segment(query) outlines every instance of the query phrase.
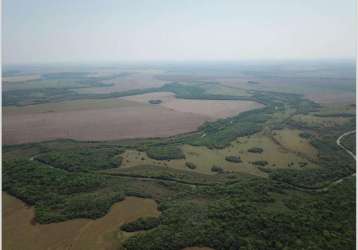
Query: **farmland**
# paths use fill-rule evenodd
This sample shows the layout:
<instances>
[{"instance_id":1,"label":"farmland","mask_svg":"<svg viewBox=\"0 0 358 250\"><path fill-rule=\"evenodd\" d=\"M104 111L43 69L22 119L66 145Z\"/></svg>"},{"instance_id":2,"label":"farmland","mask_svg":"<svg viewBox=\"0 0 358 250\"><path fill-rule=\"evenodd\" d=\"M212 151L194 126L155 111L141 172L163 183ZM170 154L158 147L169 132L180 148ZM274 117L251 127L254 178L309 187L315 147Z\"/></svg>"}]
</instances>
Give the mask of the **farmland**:
<instances>
[{"instance_id":1,"label":"farmland","mask_svg":"<svg viewBox=\"0 0 358 250\"><path fill-rule=\"evenodd\" d=\"M39 79L29 79L5 91L3 159L4 240L6 249L22 249L25 241L29 245L28 249L145 249L191 249L355 249L355 160L335 143L342 134L355 129L355 104L347 99L338 102L326 99L319 103L307 98L307 92L302 86L290 85L286 80L296 82L302 79L302 71L268 72L259 67L253 72L247 69L234 71L229 67L214 72L201 70L193 74L186 69L124 69L90 72L86 71L42 74ZM313 79L312 93L319 95L317 90L323 83L317 78L322 72L309 71L302 81L306 84ZM348 94L351 84L345 77L340 86L333 85L334 80L328 80L327 89ZM342 138L342 144L349 149L354 149L354 133ZM32 81L49 84L47 89L24 87ZM67 82L59 87L52 86L50 80Z\"/></svg>"},{"instance_id":2,"label":"farmland","mask_svg":"<svg viewBox=\"0 0 358 250\"><path fill-rule=\"evenodd\" d=\"M115 234L119 225L135 220L137 218L149 216L158 216L159 212L157 211L155 202L149 199L136 198L130 197L122 202L115 204L107 215L98 220L94 221L83 219L72 220L65 222L43 225L34 223L33 219L34 215L34 209L28 207L20 201L6 194L3 194L5 224L10 226L4 230L4 247L7 249L21 249L25 248L30 250L54 248L61 249L71 248L76 249L83 248L92 249L116 248L124 236ZM28 242L33 242L29 246Z\"/></svg>"},{"instance_id":3,"label":"farmland","mask_svg":"<svg viewBox=\"0 0 358 250\"><path fill-rule=\"evenodd\" d=\"M158 99L162 101L160 104L162 106L178 112L191 113L205 116L210 117L214 120L222 118L225 118L237 115L242 112L254 109L263 107L263 105L256 102L248 101L235 101L219 100L221 101L213 100L195 100L181 99L175 98L174 93L159 92L161 93L152 93L148 94L131 96L122 98L131 101L148 103L147 102L152 99Z\"/></svg>"},{"instance_id":4,"label":"farmland","mask_svg":"<svg viewBox=\"0 0 358 250\"><path fill-rule=\"evenodd\" d=\"M140 137L151 137L168 136L193 131L204 122L209 119L207 117L188 113L175 112L169 109L145 105L139 103L108 99L104 101L77 101L58 104L52 109L48 109L48 105L42 104L33 108L38 110L29 110L29 106L11 109L8 114L5 108L5 115L4 132L5 130L4 143L18 143L32 142L64 138L69 138L81 140L104 140ZM74 107L74 110L69 110L65 107Z\"/></svg>"},{"instance_id":5,"label":"farmland","mask_svg":"<svg viewBox=\"0 0 358 250\"><path fill-rule=\"evenodd\" d=\"M103 140L133 138L160 137L195 131L204 122L239 114L241 112L261 107L258 103L247 101L221 101L217 102L210 100L178 100L172 95L169 101L157 106L151 105L142 101L146 96L132 96L124 99L120 98L69 101L60 103L43 104L20 107L8 107L4 109L4 144L24 143L65 138L69 138L81 140Z\"/></svg>"}]
</instances>

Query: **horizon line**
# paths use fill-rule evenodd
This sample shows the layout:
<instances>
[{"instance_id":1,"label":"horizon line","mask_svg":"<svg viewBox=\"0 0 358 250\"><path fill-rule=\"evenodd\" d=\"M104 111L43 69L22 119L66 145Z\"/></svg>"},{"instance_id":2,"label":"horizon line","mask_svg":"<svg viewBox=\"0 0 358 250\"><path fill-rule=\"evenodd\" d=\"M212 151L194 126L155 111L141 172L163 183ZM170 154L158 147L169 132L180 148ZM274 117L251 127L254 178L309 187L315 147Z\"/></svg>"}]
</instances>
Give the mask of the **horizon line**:
<instances>
[{"instance_id":1,"label":"horizon line","mask_svg":"<svg viewBox=\"0 0 358 250\"><path fill-rule=\"evenodd\" d=\"M156 64L171 63L176 64L199 63L209 64L218 63L243 63L276 62L289 62L287 61L296 62L306 62L335 61L356 62L356 57L344 57L336 58L338 57L326 58L320 58L279 58L251 59L231 59L227 60L223 59L215 60L210 59L210 60L201 59L179 60L172 59L164 60L154 60L156 59L148 60L87 60L79 61L81 60L71 61L50 61L16 62L4 63L2 60L1 65L4 66L16 66L39 65L52 65L61 64L59 65L68 64L77 65L110 64Z\"/></svg>"}]
</instances>

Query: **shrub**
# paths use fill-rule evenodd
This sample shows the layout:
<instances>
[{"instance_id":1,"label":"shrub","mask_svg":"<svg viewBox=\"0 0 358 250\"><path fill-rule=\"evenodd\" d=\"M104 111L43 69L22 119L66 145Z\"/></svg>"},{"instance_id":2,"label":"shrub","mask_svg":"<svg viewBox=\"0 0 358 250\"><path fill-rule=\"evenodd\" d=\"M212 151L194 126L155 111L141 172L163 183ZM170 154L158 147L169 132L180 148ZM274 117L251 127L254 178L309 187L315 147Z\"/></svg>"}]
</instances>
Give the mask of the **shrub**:
<instances>
[{"instance_id":1,"label":"shrub","mask_svg":"<svg viewBox=\"0 0 358 250\"><path fill-rule=\"evenodd\" d=\"M299 162L299 167L304 167L309 163L306 162Z\"/></svg>"},{"instance_id":2,"label":"shrub","mask_svg":"<svg viewBox=\"0 0 358 250\"><path fill-rule=\"evenodd\" d=\"M196 167L197 166L193 163L191 162L187 162L185 163L186 167L188 167L190 169L195 169Z\"/></svg>"},{"instance_id":3,"label":"shrub","mask_svg":"<svg viewBox=\"0 0 358 250\"><path fill-rule=\"evenodd\" d=\"M153 159L158 160L163 160L180 159L184 159L185 157L184 153L182 151L179 147L171 145L162 145L160 146L153 146L151 147L146 151L148 156Z\"/></svg>"},{"instance_id":4,"label":"shrub","mask_svg":"<svg viewBox=\"0 0 358 250\"><path fill-rule=\"evenodd\" d=\"M263 151L263 149L258 147L255 147L248 149L248 152L253 153L262 153Z\"/></svg>"},{"instance_id":5,"label":"shrub","mask_svg":"<svg viewBox=\"0 0 358 250\"><path fill-rule=\"evenodd\" d=\"M162 101L158 99L159 100L149 100L149 103L152 104L158 104L162 103Z\"/></svg>"},{"instance_id":6,"label":"shrub","mask_svg":"<svg viewBox=\"0 0 358 250\"><path fill-rule=\"evenodd\" d=\"M148 217L146 218L140 218L132 222L124 224L119 228L122 230L128 232L132 232L142 230L146 230L154 228L160 225L160 221L159 218L153 217Z\"/></svg>"},{"instance_id":7,"label":"shrub","mask_svg":"<svg viewBox=\"0 0 358 250\"><path fill-rule=\"evenodd\" d=\"M215 165L213 165L211 169L212 172L223 173L224 172L223 168Z\"/></svg>"},{"instance_id":8,"label":"shrub","mask_svg":"<svg viewBox=\"0 0 358 250\"><path fill-rule=\"evenodd\" d=\"M311 136L311 134L306 132L303 132L299 134L300 137L305 139L309 139Z\"/></svg>"},{"instance_id":9,"label":"shrub","mask_svg":"<svg viewBox=\"0 0 358 250\"><path fill-rule=\"evenodd\" d=\"M238 163L242 162L240 156L227 156L226 155L225 160L231 162Z\"/></svg>"},{"instance_id":10,"label":"shrub","mask_svg":"<svg viewBox=\"0 0 358 250\"><path fill-rule=\"evenodd\" d=\"M260 161L256 161L252 162L252 164L260 166L264 166L268 165L268 162L263 160L258 160Z\"/></svg>"}]
</instances>

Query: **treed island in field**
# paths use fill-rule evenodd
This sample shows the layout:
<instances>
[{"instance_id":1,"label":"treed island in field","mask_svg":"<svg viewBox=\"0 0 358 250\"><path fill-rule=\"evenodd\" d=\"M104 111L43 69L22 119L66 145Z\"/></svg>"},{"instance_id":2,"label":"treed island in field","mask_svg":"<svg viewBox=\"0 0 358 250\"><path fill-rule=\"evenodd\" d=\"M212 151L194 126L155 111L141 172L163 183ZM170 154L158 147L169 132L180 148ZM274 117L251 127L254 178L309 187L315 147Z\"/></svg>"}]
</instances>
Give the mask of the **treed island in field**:
<instances>
[{"instance_id":1,"label":"treed island in field","mask_svg":"<svg viewBox=\"0 0 358 250\"><path fill-rule=\"evenodd\" d=\"M70 69L12 68L3 71L3 210L3 245L4 249L198 249L355 249L355 118L356 114L354 76L349 65L313 65L307 74L297 65L281 68L256 65L242 67L230 65L220 66L217 70L193 65L170 67L132 67L118 66L90 68L80 67ZM345 69L345 76L340 78L336 68Z\"/></svg>"}]
</instances>

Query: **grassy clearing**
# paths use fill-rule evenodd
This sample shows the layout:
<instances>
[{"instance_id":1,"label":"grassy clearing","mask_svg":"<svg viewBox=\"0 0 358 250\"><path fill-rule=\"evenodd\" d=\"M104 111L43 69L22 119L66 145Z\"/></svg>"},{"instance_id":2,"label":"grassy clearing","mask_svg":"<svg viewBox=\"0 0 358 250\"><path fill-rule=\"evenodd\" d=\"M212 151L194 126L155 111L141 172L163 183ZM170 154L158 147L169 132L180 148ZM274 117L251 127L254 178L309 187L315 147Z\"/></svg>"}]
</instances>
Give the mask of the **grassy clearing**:
<instances>
[{"instance_id":1,"label":"grassy clearing","mask_svg":"<svg viewBox=\"0 0 358 250\"><path fill-rule=\"evenodd\" d=\"M141 152L136 150L126 150L121 156L123 159L121 168L128 168L141 165L153 165L166 167L170 166L177 169L185 169L185 159L181 159L161 160L156 160L149 157L148 156L145 152Z\"/></svg>"},{"instance_id":2,"label":"grassy clearing","mask_svg":"<svg viewBox=\"0 0 358 250\"><path fill-rule=\"evenodd\" d=\"M183 146L187 160L194 163L197 167L196 171L199 171L203 173L210 173L211 166L214 164L222 167L227 171L246 173L261 176L266 176L252 163L256 161L268 161L268 167L277 168L300 168L300 162L307 162L306 168L317 168L317 165L291 152L289 152L273 142L270 138L260 134L256 134L252 136L239 138L228 147L221 149L210 149L203 147ZM238 163L234 163L226 161L225 158L231 155L239 155L242 162ZM263 148L263 152L259 154L248 152L249 148L258 147Z\"/></svg>"},{"instance_id":3,"label":"grassy clearing","mask_svg":"<svg viewBox=\"0 0 358 250\"><path fill-rule=\"evenodd\" d=\"M318 154L318 152L316 148L315 148L311 145L309 140L301 137L300 134L302 131L295 129L283 129L281 130L275 130L273 131L273 135L274 139L286 149L290 151L295 153L302 154L303 157L307 157L308 159L317 160Z\"/></svg>"},{"instance_id":4,"label":"grassy clearing","mask_svg":"<svg viewBox=\"0 0 358 250\"><path fill-rule=\"evenodd\" d=\"M284 149L270 138L261 134L254 134L256 135L239 138L228 146L222 149L211 149L201 146L183 145L182 150L186 159L161 161L149 158L145 153L134 150L126 150L121 156L123 159L123 168L133 167L140 165L154 165L211 175L216 173L210 171L213 165L221 167L228 172L235 172L260 176L266 176L266 174L259 169L255 162L260 161L268 161L267 167L276 168L283 168L302 169L302 163L307 163L304 168L318 168L316 164L294 153ZM305 147L303 151L311 148L315 153L316 149L309 145L307 141L295 136L294 138L306 142L302 143L298 140L299 145L293 144L296 150L300 149L301 145ZM231 162L226 160L226 157L234 155L239 156L242 161L239 163ZM263 149L263 152L259 154L248 152L250 148L259 147ZM186 162L192 163L197 167L194 169L190 169L186 166Z\"/></svg>"},{"instance_id":5,"label":"grassy clearing","mask_svg":"<svg viewBox=\"0 0 358 250\"><path fill-rule=\"evenodd\" d=\"M182 149L185 155L185 159L175 160L162 161L158 160L154 160L148 157L145 153L137 151L132 150L128 150L120 156L124 157L123 158L123 165L119 168L124 168L133 167L141 165L153 165L171 168L174 169L199 173L208 175L212 175L216 173L210 170L214 164L221 167L226 171L231 172L236 172L261 176L265 176L265 174L250 164L246 164L242 163L239 164L226 161L225 158L227 156L225 151L219 150L211 150L205 147L185 145ZM186 166L186 162L192 162L196 167L195 169L191 169Z\"/></svg>"}]
</instances>

